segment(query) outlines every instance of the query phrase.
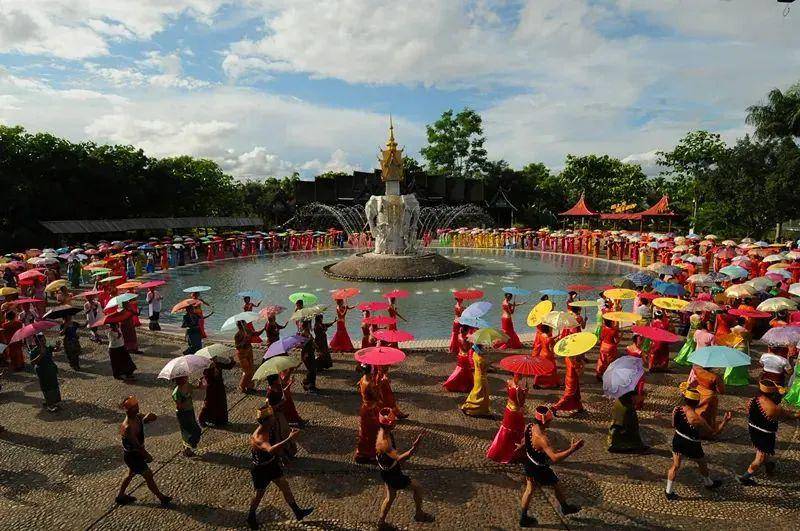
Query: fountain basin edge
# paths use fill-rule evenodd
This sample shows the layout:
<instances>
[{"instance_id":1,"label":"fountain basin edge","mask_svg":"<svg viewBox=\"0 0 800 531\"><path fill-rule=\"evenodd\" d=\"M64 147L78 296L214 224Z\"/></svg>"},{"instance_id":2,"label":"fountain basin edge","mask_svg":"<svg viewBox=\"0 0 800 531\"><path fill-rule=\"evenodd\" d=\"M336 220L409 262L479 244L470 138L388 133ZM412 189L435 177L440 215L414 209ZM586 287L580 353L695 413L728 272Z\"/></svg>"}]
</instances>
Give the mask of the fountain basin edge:
<instances>
[{"instance_id":1,"label":"fountain basin edge","mask_svg":"<svg viewBox=\"0 0 800 531\"><path fill-rule=\"evenodd\" d=\"M391 282L434 281L460 276L469 272L469 266L451 260L435 252L430 252L412 255L380 255L368 252L354 254L343 260L323 267L324 274L331 278L352 281Z\"/></svg>"}]
</instances>

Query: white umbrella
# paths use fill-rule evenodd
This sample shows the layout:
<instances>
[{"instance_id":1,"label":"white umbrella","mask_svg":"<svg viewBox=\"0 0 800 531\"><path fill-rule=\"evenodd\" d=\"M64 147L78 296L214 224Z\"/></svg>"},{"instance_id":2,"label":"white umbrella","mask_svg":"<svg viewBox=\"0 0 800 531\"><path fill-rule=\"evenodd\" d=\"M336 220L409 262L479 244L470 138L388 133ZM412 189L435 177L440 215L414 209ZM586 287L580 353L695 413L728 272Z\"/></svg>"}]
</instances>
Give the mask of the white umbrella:
<instances>
[{"instance_id":1,"label":"white umbrella","mask_svg":"<svg viewBox=\"0 0 800 531\"><path fill-rule=\"evenodd\" d=\"M197 375L210 365L211 359L206 357L190 354L175 358L169 361L159 373L158 378L172 380L179 377Z\"/></svg>"},{"instance_id":2,"label":"white umbrella","mask_svg":"<svg viewBox=\"0 0 800 531\"><path fill-rule=\"evenodd\" d=\"M469 317L482 317L492 308L492 304L487 301L479 301L469 305L464 311L463 309L462 316Z\"/></svg>"},{"instance_id":3,"label":"white umbrella","mask_svg":"<svg viewBox=\"0 0 800 531\"><path fill-rule=\"evenodd\" d=\"M642 359L638 357L630 356L622 356L611 363L608 367L603 375L603 386L604 394L612 398L618 398L635 389L639 381L644 374Z\"/></svg>"},{"instance_id":4,"label":"white umbrella","mask_svg":"<svg viewBox=\"0 0 800 531\"><path fill-rule=\"evenodd\" d=\"M219 343L214 343L203 348L197 351L194 355L214 360L214 358L223 358L227 360L232 360L232 355L230 354L231 348Z\"/></svg>"},{"instance_id":5,"label":"white umbrella","mask_svg":"<svg viewBox=\"0 0 800 531\"><path fill-rule=\"evenodd\" d=\"M254 322L260 318L259 313L255 312L241 312L229 318L225 321L219 331L231 331L236 330L237 322L242 321L246 323L250 323Z\"/></svg>"},{"instance_id":6,"label":"white umbrella","mask_svg":"<svg viewBox=\"0 0 800 531\"><path fill-rule=\"evenodd\" d=\"M120 306L126 302L137 298L137 295L132 293L125 293L120 295L113 297L109 300L104 309L109 309L113 307Z\"/></svg>"}]
</instances>

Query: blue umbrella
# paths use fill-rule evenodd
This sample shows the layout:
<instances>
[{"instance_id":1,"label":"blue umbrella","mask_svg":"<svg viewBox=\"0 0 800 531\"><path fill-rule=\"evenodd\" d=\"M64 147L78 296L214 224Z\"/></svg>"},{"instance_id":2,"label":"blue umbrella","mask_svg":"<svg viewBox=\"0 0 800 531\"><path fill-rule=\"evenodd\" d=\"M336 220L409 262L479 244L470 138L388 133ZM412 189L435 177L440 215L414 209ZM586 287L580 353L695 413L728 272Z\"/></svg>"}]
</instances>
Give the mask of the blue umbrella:
<instances>
[{"instance_id":1,"label":"blue umbrella","mask_svg":"<svg viewBox=\"0 0 800 531\"><path fill-rule=\"evenodd\" d=\"M668 296L682 296L685 292L685 288L678 284L667 282L660 281L653 284L655 291L661 294Z\"/></svg>"},{"instance_id":2,"label":"blue umbrella","mask_svg":"<svg viewBox=\"0 0 800 531\"><path fill-rule=\"evenodd\" d=\"M629 280L635 285L640 288L644 286L650 285L654 282L655 278L651 275L644 272L635 272L629 274L624 277Z\"/></svg>"},{"instance_id":3,"label":"blue umbrella","mask_svg":"<svg viewBox=\"0 0 800 531\"><path fill-rule=\"evenodd\" d=\"M556 289L542 289L544 290L539 290L539 293L544 295L553 296L564 296L568 295L568 292L564 290Z\"/></svg>"},{"instance_id":4,"label":"blue umbrella","mask_svg":"<svg viewBox=\"0 0 800 531\"><path fill-rule=\"evenodd\" d=\"M509 294L516 296L527 296L531 294L531 291L512 286L502 287L503 292Z\"/></svg>"},{"instance_id":5,"label":"blue umbrella","mask_svg":"<svg viewBox=\"0 0 800 531\"><path fill-rule=\"evenodd\" d=\"M464 317L463 314L458 320L459 324L470 327L479 329L484 328L490 328L491 326L488 322L478 317Z\"/></svg>"},{"instance_id":6,"label":"blue umbrella","mask_svg":"<svg viewBox=\"0 0 800 531\"><path fill-rule=\"evenodd\" d=\"M310 338L297 334L284 338L282 338L272 343L264 355L263 359L266 360L279 355L287 353L293 349L305 344Z\"/></svg>"},{"instance_id":7,"label":"blue umbrella","mask_svg":"<svg viewBox=\"0 0 800 531\"><path fill-rule=\"evenodd\" d=\"M492 303L485 301L479 301L469 305L462 313L461 317L474 317L478 318L482 317L488 313L492 307Z\"/></svg>"},{"instance_id":8,"label":"blue umbrella","mask_svg":"<svg viewBox=\"0 0 800 531\"><path fill-rule=\"evenodd\" d=\"M725 346L709 346L698 349L688 357L688 361L699 366L709 368L721 368L745 366L749 366L751 361L750 356L736 349Z\"/></svg>"},{"instance_id":9,"label":"blue umbrella","mask_svg":"<svg viewBox=\"0 0 800 531\"><path fill-rule=\"evenodd\" d=\"M264 296L261 292L253 290L248 290L240 292L236 295L239 297L249 297L254 300L262 300Z\"/></svg>"},{"instance_id":10,"label":"blue umbrella","mask_svg":"<svg viewBox=\"0 0 800 531\"><path fill-rule=\"evenodd\" d=\"M749 276L749 272L744 268L739 266L731 265L732 266L727 266L720 269L719 272L724 274L731 278L746 278Z\"/></svg>"}]
</instances>

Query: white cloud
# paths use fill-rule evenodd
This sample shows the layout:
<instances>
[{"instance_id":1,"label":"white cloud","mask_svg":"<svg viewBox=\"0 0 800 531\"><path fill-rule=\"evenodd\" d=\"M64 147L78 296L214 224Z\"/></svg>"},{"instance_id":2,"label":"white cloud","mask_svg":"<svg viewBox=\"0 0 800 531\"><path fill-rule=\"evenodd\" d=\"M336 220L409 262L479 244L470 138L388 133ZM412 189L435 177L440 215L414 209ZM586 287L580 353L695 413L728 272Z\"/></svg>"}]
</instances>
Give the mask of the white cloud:
<instances>
[{"instance_id":1,"label":"white cloud","mask_svg":"<svg viewBox=\"0 0 800 531\"><path fill-rule=\"evenodd\" d=\"M642 153L632 154L622 159L622 162L634 164L638 164L646 175L651 176L656 176L666 168L657 163L658 156L657 153L660 150L654 150Z\"/></svg>"},{"instance_id":2,"label":"white cloud","mask_svg":"<svg viewBox=\"0 0 800 531\"><path fill-rule=\"evenodd\" d=\"M312 176L322 173L329 172L340 172L349 173L362 168L349 162L347 153L341 149L337 149L331 155L327 162L322 162L318 159L314 159L306 162L300 166L300 169Z\"/></svg>"},{"instance_id":3,"label":"white cloud","mask_svg":"<svg viewBox=\"0 0 800 531\"><path fill-rule=\"evenodd\" d=\"M114 87L135 87L150 86L158 88L174 88L192 90L207 87L212 83L189 76L184 75L181 55L186 52L180 49L166 54L156 51L150 51L145 54L145 58L136 62L137 68L121 68L101 67L94 63L85 63L85 68L98 79Z\"/></svg>"}]
</instances>

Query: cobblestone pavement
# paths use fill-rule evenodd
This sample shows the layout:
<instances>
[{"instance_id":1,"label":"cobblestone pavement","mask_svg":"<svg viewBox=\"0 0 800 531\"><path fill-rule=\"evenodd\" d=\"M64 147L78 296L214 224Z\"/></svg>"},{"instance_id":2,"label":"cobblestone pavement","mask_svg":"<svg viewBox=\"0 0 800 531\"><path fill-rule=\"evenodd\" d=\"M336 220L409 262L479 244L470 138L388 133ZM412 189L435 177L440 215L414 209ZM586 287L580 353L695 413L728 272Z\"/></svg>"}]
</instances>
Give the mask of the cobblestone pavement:
<instances>
[{"instance_id":1,"label":"cobblestone pavement","mask_svg":"<svg viewBox=\"0 0 800 531\"><path fill-rule=\"evenodd\" d=\"M83 373L73 372L58 354L63 398L62 409L54 414L43 410L35 376L28 372L5 374L0 395L0 421L8 430L0 438L0 521L3 529L193 529L242 527L251 493L248 440L261 396L244 396L234 389L238 371L227 372L231 425L226 429L205 429L198 457L190 459L180 455L181 444L167 382L155 378L162 365L184 348L178 338L140 333L144 354L134 357L139 368L137 381L130 385L111 378L106 352L84 339ZM759 486L744 489L734 479L753 457L744 416L745 397L753 394L753 386L736 389L722 398L722 410L733 409L735 419L719 441L705 444L713 475L724 479L724 486L714 493L702 490L699 475L691 464L682 470L676 485L681 500L669 503L663 496L664 476L670 461L669 411L677 401L676 384L686 376L684 370L673 374L648 376L646 409L640 415L644 438L655 448L649 456L614 456L605 451L605 433L611 408L589 370L581 382L588 414L574 418L559 418L554 424L554 438L561 447L573 436L586 438L586 447L556 468L573 500L584 507L576 516L560 517L551 491L536 492L531 511L545 528L750 528L754 527L795 528L800 514L798 435L796 422L783 425L778 436L778 474L773 478L759 477ZM499 425L505 401L503 373L490 374L494 419L466 418L457 408L463 396L444 393L440 386L455 362L433 342L419 345L404 364L393 371L394 389L410 418L397 427L398 445L405 448L423 427L428 432L422 447L407 468L425 489L427 508L437 517L434 524L416 524L412 522L413 503L408 493L401 493L389 518L397 527L411 529L515 529L523 477L519 465L496 465L483 456ZM356 437L358 401L351 355L335 355L335 367L323 374L318 382L323 392L315 397L295 388L295 400L302 415L312 422L301 434L299 458L286 471L300 504L316 506L315 512L302 524L295 523L275 486L269 490L258 515L264 529L373 529L383 489L376 469L351 462ZM116 406L130 392L139 396L143 411L153 411L161 418L147 430L147 447L155 458L152 468L163 491L175 497L175 508L161 509L138 477L134 482L137 504L118 508L112 500L126 469L122 461L117 427L123 416ZM559 392L532 391L528 406L556 401Z\"/></svg>"}]
</instances>

